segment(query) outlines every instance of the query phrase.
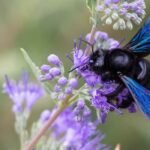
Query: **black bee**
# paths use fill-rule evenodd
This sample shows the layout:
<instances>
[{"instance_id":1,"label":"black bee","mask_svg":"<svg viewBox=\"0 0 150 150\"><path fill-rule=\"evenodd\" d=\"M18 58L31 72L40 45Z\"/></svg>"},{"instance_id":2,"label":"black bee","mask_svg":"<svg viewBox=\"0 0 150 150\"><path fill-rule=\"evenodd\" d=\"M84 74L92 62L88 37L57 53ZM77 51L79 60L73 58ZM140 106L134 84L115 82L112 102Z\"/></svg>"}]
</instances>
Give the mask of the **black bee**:
<instances>
[{"instance_id":1,"label":"black bee","mask_svg":"<svg viewBox=\"0 0 150 150\"><path fill-rule=\"evenodd\" d=\"M88 68L92 71L96 73L98 75L100 75L103 81L115 81L118 85L118 86L115 91L106 95L108 99L111 99L117 97L117 96L123 89L128 88L130 92L125 99L121 104L118 104L120 108L126 108L134 101L135 101L143 112L150 118L150 62L143 58L144 57L150 54L150 17L145 24L131 40L128 44L121 48L117 48L110 50L98 49L91 54L90 57L88 64Z\"/></svg>"}]
</instances>

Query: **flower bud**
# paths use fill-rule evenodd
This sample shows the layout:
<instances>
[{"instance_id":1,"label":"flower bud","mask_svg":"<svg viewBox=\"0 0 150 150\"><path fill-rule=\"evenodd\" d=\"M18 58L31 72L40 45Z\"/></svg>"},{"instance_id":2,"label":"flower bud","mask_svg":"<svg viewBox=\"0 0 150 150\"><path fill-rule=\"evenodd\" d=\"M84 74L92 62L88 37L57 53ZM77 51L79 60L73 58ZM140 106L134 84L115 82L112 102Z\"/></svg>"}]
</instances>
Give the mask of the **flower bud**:
<instances>
[{"instance_id":1,"label":"flower bud","mask_svg":"<svg viewBox=\"0 0 150 150\"><path fill-rule=\"evenodd\" d=\"M59 77L58 83L59 85L64 86L67 84L67 78L65 77L61 77L60 79Z\"/></svg>"},{"instance_id":2,"label":"flower bud","mask_svg":"<svg viewBox=\"0 0 150 150\"><path fill-rule=\"evenodd\" d=\"M73 88L69 87L65 89L65 94L71 95L72 93L72 89Z\"/></svg>"},{"instance_id":3,"label":"flower bud","mask_svg":"<svg viewBox=\"0 0 150 150\"><path fill-rule=\"evenodd\" d=\"M56 76L57 76L61 75L61 70L58 68L54 67L55 68L51 68L49 71L50 74L55 77Z\"/></svg>"},{"instance_id":4,"label":"flower bud","mask_svg":"<svg viewBox=\"0 0 150 150\"><path fill-rule=\"evenodd\" d=\"M42 72L47 73L48 73L50 68L51 68L49 65L43 64L40 69L41 69Z\"/></svg>"},{"instance_id":5,"label":"flower bud","mask_svg":"<svg viewBox=\"0 0 150 150\"><path fill-rule=\"evenodd\" d=\"M118 13L114 12L112 15L112 19L115 20L117 20L119 16L118 17Z\"/></svg>"},{"instance_id":6,"label":"flower bud","mask_svg":"<svg viewBox=\"0 0 150 150\"><path fill-rule=\"evenodd\" d=\"M60 86L56 84L54 87L54 91L57 93L59 93L61 91L61 87Z\"/></svg>"},{"instance_id":7,"label":"flower bud","mask_svg":"<svg viewBox=\"0 0 150 150\"><path fill-rule=\"evenodd\" d=\"M72 78L71 80L70 78L69 84L72 88L76 88L78 86L78 82L76 78Z\"/></svg>"},{"instance_id":8,"label":"flower bud","mask_svg":"<svg viewBox=\"0 0 150 150\"><path fill-rule=\"evenodd\" d=\"M132 30L133 28L133 26L130 20L128 20L126 24L126 25L129 30Z\"/></svg>"},{"instance_id":9,"label":"flower bud","mask_svg":"<svg viewBox=\"0 0 150 150\"><path fill-rule=\"evenodd\" d=\"M112 25L112 21L111 17L108 17L106 20L106 24L110 25L111 23Z\"/></svg>"},{"instance_id":10,"label":"flower bud","mask_svg":"<svg viewBox=\"0 0 150 150\"><path fill-rule=\"evenodd\" d=\"M48 73L44 75L46 81L47 80L52 80L53 78L54 77L50 74Z\"/></svg>"},{"instance_id":11,"label":"flower bud","mask_svg":"<svg viewBox=\"0 0 150 150\"><path fill-rule=\"evenodd\" d=\"M53 64L57 66L60 66L61 61L60 61L59 57L53 54L52 54L48 56L48 62L51 64Z\"/></svg>"}]
</instances>

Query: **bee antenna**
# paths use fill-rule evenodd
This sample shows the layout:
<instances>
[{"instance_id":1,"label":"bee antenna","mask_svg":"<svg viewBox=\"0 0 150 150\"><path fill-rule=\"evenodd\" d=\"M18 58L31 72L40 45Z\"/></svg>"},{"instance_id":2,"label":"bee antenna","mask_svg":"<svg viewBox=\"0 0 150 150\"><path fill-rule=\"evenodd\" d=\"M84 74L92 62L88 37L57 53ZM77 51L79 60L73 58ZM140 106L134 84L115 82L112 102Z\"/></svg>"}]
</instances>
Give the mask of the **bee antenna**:
<instances>
[{"instance_id":1,"label":"bee antenna","mask_svg":"<svg viewBox=\"0 0 150 150\"><path fill-rule=\"evenodd\" d=\"M78 49L80 49L82 41L82 35L80 35L79 40L78 38L79 42L78 45Z\"/></svg>"},{"instance_id":2,"label":"bee antenna","mask_svg":"<svg viewBox=\"0 0 150 150\"><path fill-rule=\"evenodd\" d=\"M92 54L94 51L94 44L92 44L89 42L83 39L79 38L79 40L89 45L90 47L91 45L92 50Z\"/></svg>"},{"instance_id":3,"label":"bee antenna","mask_svg":"<svg viewBox=\"0 0 150 150\"><path fill-rule=\"evenodd\" d=\"M66 54L66 56L72 63L73 61L73 60L69 54Z\"/></svg>"},{"instance_id":4,"label":"bee antenna","mask_svg":"<svg viewBox=\"0 0 150 150\"><path fill-rule=\"evenodd\" d=\"M68 70L69 73L75 70L81 66L76 66L78 67L75 67L69 71Z\"/></svg>"},{"instance_id":5,"label":"bee antenna","mask_svg":"<svg viewBox=\"0 0 150 150\"><path fill-rule=\"evenodd\" d=\"M119 47L120 47L122 43L126 40L126 37L122 38L119 42L118 48Z\"/></svg>"},{"instance_id":6,"label":"bee antenna","mask_svg":"<svg viewBox=\"0 0 150 150\"><path fill-rule=\"evenodd\" d=\"M85 66L83 65L87 64L87 61L85 62L81 65L77 66L73 68L69 71L68 70L69 73L75 70L80 67Z\"/></svg>"}]
</instances>

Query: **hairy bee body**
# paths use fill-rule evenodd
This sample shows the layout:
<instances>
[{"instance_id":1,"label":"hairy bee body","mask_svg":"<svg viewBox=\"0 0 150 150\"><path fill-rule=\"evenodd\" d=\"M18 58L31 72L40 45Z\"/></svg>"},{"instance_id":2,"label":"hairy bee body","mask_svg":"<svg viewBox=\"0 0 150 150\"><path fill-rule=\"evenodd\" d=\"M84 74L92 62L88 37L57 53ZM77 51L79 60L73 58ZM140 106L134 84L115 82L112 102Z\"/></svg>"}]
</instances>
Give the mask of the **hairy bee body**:
<instances>
[{"instance_id":1,"label":"hairy bee body","mask_svg":"<svg viewBox=\"0 0 150 150\"><path fill-rule=\"evenodd\" d=\"M145 87L150 90L150 62L145 59L141 58L140 55L136 55L136 54L127 49L115 48L117 49L110 50L106 50L98 49L93 53L90 55L89 64L89 68L90 70L95 72L96 74L101 76L102 81L106 82L110 82L113 81L119 85L120 85L115 91L107 95L108 99L112 99L116 98L116 99L118 102L117 97L126 87L124 83L122 81L119 76L119 74L122 74L130 77ZM134 100L130 93L129 93L121 103L117 105L121 108L127 108Z\"/></svg>"}]
</instances>

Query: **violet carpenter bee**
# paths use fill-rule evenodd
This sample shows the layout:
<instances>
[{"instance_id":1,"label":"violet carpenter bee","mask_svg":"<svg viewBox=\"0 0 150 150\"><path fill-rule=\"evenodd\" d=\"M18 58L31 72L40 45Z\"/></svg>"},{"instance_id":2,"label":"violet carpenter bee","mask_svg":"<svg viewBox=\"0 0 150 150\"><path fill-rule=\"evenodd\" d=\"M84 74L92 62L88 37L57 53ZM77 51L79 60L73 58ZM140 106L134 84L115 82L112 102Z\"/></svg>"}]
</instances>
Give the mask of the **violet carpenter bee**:
<instances>
[{"instance_id":1,"label":"violet carpenter bee","mask_svg":"<svg viewBox=\"0 0 150 150\"><path fill-rule=\"evenodd\" d=\"M144 57L150 54L150 17L146 22L145 24L131 40L128 44L121 48L117 48L110 50L106 50L99 48L92 53L89 58L88 65L89 70L90 70L101 76L101 77L104 82L111 81L116 81L114 82L118 84L118 86L115 91L106 95L109 100L110 98L110 102L111 104L111 99L115 98L123 89L128 88L129 92L130 92L127 96L125 100L120 104L119 105L120 108L126 108L134 101L136 102L139 107L149 119L150 117L150 62L143 58Z\"/></svg>"}]
</instances>

